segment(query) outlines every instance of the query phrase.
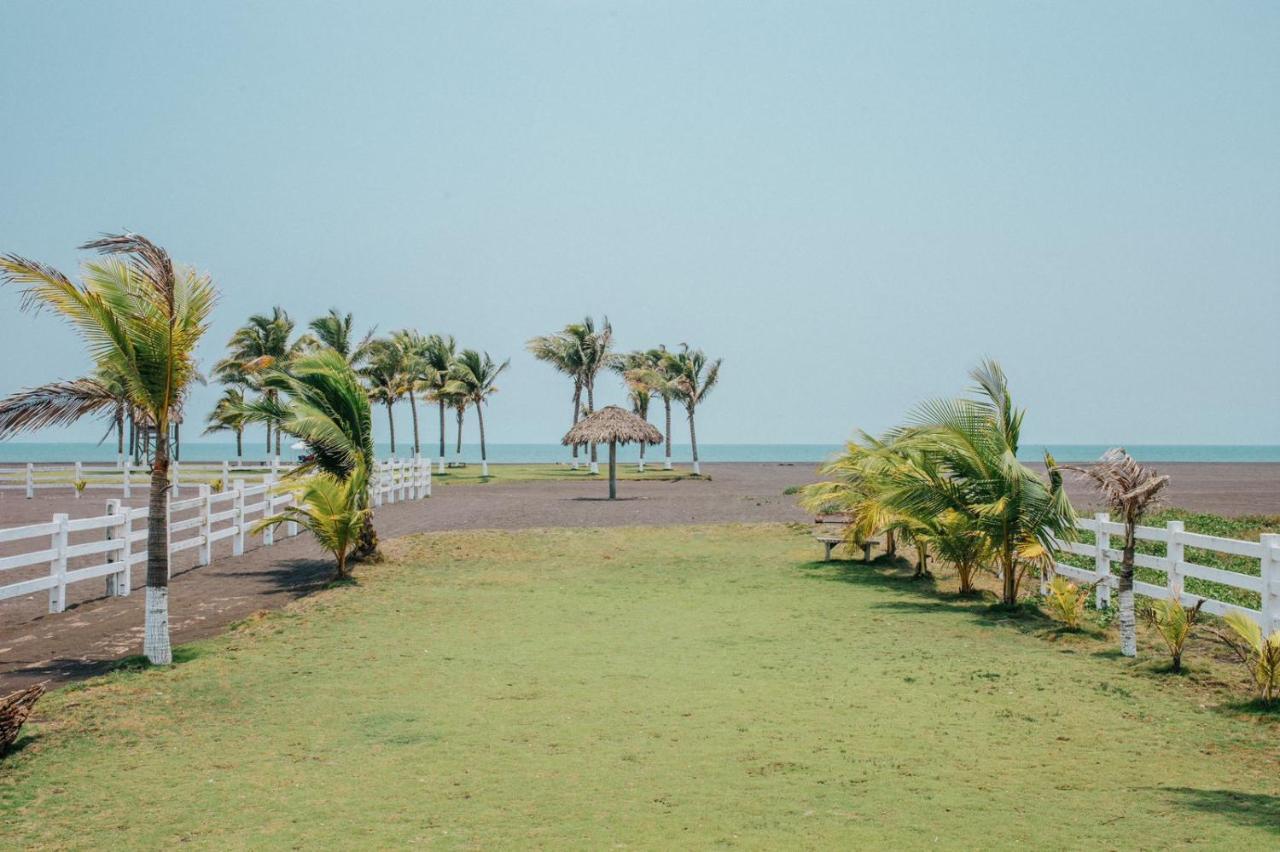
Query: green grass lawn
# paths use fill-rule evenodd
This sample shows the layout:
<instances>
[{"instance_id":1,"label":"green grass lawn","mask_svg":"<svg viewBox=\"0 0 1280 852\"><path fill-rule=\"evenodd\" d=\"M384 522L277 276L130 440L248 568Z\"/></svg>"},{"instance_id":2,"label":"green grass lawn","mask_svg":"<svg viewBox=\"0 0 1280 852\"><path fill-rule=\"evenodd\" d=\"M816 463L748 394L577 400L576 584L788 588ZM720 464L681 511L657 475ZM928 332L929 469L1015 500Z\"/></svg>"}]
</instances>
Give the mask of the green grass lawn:
<instances>
[{"instance_id":1,"label":"green grass lawn","mask_svg":"<svg viewBox=\"0 0 1280 852\"><path fill-rule=\"evenodd\" d=\"M359 584L335 588L181 653L186 661L170 670L123 673L46 698L24 747L0 764L0 845L22 847L400 847L747 847L1157 848L1196 844L1243 850L1280 845L1280 724L1218 703L1196 683L1153 675L1150 660L1118 661L1095 637L1056 634L1031 617L1008 622L982 602L941 596L889 566L810 562L818 549L807 534L779 526L444 534L391 542L390 563L361 570Z\"/></svg>"}]
</instances>

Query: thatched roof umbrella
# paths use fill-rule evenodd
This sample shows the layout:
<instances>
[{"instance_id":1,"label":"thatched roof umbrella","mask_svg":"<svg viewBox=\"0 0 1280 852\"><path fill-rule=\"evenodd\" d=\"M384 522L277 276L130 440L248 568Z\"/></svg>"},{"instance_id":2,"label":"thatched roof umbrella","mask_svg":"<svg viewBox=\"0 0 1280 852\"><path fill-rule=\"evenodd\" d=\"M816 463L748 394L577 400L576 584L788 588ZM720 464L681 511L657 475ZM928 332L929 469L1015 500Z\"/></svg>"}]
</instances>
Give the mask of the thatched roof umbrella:
<instances>
[{"instance_id":1,"label":"thatched roof umbrella","mask_svg":"<svg viewBox=\"0 0 1280 852\"><path fill-rule=\"evenodd\" d=\"M663 440L660 432L643 418L612 404L603 408L580 421L562 439L562 445L571 446L606 442L609 446L609 499L616 499L616 449L618 444L641 443L653 445L660 444Z\"/></svg>"}]
</instances>

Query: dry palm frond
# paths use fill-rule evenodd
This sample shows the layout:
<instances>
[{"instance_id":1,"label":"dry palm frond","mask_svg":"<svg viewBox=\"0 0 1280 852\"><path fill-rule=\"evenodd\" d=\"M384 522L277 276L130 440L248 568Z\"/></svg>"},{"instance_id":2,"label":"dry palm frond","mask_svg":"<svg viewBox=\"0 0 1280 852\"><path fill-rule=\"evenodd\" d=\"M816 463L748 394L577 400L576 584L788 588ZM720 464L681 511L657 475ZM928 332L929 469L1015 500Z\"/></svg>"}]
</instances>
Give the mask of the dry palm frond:
<instances>
[{"instance_id":1,"label":"dry palm frond","mask_svg":"<svg viewBox=\"0 0 1280 852\"><path fill-rule=\"evenodd\" d=\"M1093 482L1109 506L1125 518L1140 518L1155 505L1163 488L1167 485L1169 478L1141 465L1122 448L1114 448L1106 453L1099 462L1088 467L1062 465L1063 469L1074 471Z\"/></svg>"},{"instance_id":2,"label":"dry palm frond","mask_svg":"<svg viewBox=\"0 0 1280 852\"><path fill-rule=\"evenodd\" d=\"M614 441L620 444L637 443L656 445L662 442L662 435L656 428L638 416L619 407L610 405L603 408L580 421L563 437L562 444L567 446L595 443L606 444Z\"/></svg>"},{"instance_id":3,"label":"dry palm frond","mask_svg":"<svg viewBox=\"0 0 1280 852\"><path fill-rule=\"evenodd\" d=\"M47 688L42 684L37 684L0 698L0 755L16 741L20 730L29 717L34 705L44 694Z\"/></svg>"},{"instance_id":4,"label":"dry palm frond","mask_svg":"<svg viewBox=\"0 0 1280 852\"><path fill-rule=\"evenodd\" d=\"M65 382L57 382L22 390L0 401L0 438L20 432L55 426L69 425L86 416L99 415L114 416L119 403L118 394L97 379L83 378Z\"/></svg>"}]
</instances>

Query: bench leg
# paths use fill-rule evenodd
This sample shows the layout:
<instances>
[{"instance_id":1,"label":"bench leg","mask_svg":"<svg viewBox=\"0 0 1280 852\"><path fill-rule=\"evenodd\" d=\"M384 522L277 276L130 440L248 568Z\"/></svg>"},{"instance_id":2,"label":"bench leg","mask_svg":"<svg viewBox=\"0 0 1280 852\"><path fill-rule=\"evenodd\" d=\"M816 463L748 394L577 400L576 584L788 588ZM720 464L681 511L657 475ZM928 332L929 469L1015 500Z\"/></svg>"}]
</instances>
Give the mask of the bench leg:
<instances>
[{"instance_id":1,"label":"bench leg","mask_svg":"<svg viewBox=\"0 0 1280 852\"><path fill-rule=\"evenodd\" d=\"M836 544L832 542L824 542L825 552L824 557L824 561L830 561L833 548Z\"/></svg>"},{"instance_id":2,"label":"bench leg","mask_svg":"<svg viewBox=\"0 0 1280 852\"><path fill-rule=\"evenodd\" d=\"M871 559L870 551L871 552L871 543L864 543L862 546L864 557L864 562L869 562Z\"/></svg>"}]
</instances>

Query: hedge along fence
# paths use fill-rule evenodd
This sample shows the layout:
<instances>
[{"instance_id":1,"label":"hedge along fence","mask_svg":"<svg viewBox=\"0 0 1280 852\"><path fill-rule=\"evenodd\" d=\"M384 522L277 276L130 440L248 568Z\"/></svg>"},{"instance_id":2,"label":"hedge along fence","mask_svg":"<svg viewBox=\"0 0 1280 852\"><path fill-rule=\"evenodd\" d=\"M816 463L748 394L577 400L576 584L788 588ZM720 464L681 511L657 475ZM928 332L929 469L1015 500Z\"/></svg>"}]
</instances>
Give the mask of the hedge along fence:
<instances>
[{"instance_id":1,"label":"hedge along fence","mask_svg":"<svg viewBox=\"0 0 1280 852\"><path fill-rule=\"evenodd\" d=\"M37 566L47 566L48 572L0 586L0 601L48 590L50 613L62 612L67 605L67 585L105 577L107 596L129 596L132 586L132 567L146 562L147 507L127 507L121 499L111 499L103 516L71 520L66 513L55 514L49 522L0 530L0 544L16 542L35 548L0 557L0 575L13 570L31 574ZM238 479L227 489L216 493L208 484L196 485L197 496L178 500L171 490L168 503L170 556L195 548L197 566L209 565L214 543L230 538L233 555L242 555L253 524L293 503L292 493L274 493L275 480L269 476L267 481L252 486ZM431 467L428 460L378 462L370 490L374 505L427 498L431 495ZM261 532L261 545L274 545L276 531L269 527ZM298 524L290 522L282 526L284 538L298 535ZM92 564L68 567L87 560Z\"/></svg>"},{"instance_id":2,"label":"hedge along fence","mask_svg":"<svg viewBox=\"0 0 1280 852\"><path fill-rule=\"evenodd\" d=\"M1204 599L1203 611L1222 616L1235 611L1256 621L1266 633L1280 628L1280 534L1264 533L1257 542L1186 532L1183 521L1171 520L1163 527L1137 526L1136 531L1135 576L1134 589L1137 594L1164 599L1177 595L1186 606ZM1111 567L1122 559L1121 547L1125 525L1110 520L1107 513L1097 513L1094 518L1078 520L1079 541L1058 543L1065 556L1053 566L1059 574L1088 583L1097 583L1096 603L1099 608L1109 606L1111 591L1119 582ZM1229 567L1212 567L1204 562L1218 562Z\"/></svg>"}]
</instances>

